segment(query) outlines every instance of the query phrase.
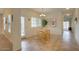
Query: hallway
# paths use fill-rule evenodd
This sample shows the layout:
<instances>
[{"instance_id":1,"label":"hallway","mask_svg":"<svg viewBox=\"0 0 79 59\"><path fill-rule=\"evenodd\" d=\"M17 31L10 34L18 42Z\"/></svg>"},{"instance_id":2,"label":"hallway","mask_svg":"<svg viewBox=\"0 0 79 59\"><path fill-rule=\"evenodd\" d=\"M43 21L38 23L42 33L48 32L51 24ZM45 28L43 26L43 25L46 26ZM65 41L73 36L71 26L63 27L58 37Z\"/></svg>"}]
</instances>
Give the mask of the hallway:
<instances>
[{"instance_id":1,"label":"hallway","mask_svg":"<svg viewBox=\"0 0 79 59\"><path fill-rule=\"evenodd\" d=\"M51 39L47 41L49 42L47 43L41 42L40 40L34 39L29 40L27 39L21 41L22 50L25 51L78 51L79 50L78 46L79 47L76 42L72 32L68 31L64 31L63 34L63 40L61 36L55 35L51 36Z\"/></svg>"},{"instance_id":2,"label":"hallway","mask_svg":"<svg viewBox=\"0 0 79 59\"><path fill-rule=\"evenodd\" d=\"M79 46L77 44L76 39L74 37L73 33L70 31L64 31L63 34L62 47L63 50L71 51L75 50L73 51L79 50L79 47L78 49Z\"/></svg>"}]
</instances>

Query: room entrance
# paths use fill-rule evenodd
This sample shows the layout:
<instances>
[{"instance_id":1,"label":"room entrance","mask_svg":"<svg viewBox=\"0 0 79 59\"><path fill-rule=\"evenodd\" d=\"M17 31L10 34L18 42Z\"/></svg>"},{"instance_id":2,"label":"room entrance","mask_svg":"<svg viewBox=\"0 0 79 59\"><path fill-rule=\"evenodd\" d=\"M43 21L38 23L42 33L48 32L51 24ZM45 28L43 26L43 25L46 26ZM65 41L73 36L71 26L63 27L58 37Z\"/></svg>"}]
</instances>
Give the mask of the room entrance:
<instances>
[{"instance_id":1,"label":"room entrance","mask_svg":"<svg viewBox=\"0 0 79 59\"><path fill-rule=\"evenodd\" d=\"M68 31L70 26L69 21L64 21L63 24L63 29L64 31Z\"/></svg>"}]
</instances>

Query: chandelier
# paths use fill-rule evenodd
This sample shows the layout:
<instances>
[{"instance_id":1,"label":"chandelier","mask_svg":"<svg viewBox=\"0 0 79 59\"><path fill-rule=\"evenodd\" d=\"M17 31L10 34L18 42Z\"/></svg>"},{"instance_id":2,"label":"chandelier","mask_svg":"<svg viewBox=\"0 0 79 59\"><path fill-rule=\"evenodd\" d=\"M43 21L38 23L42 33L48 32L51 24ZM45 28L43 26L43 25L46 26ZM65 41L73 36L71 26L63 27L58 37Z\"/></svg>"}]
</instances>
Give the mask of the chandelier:
<instances>
[{"instance_id":1,"label":"chandelier","mask_svg":"<svg viewBox=\"0 0 79 59\"><path fill-rule=\"evenodd\" d=\"M41 12L40 17L45 17L46 15L44 13L44 9L42 7L42 14Z\"/></svg>"}]
</instances>

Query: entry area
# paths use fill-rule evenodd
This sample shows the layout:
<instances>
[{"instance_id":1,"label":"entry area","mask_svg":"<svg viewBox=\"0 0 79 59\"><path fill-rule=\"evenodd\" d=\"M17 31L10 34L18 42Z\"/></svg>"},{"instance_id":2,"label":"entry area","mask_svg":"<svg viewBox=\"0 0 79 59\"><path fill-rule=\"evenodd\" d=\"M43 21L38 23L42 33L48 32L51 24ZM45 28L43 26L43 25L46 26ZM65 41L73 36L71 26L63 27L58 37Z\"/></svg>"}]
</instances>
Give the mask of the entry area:
<instances>
[{"instance_id":1,"label":"entry area","mask_svg":"<svg viewBox=\"0 0 79 59\"><path fill-rule=\"evenodd\" d=\"M30 20L29 21L25 20L26 25L29 25L25 28L27 28L27 32L26 30L24 31L26 32L23 38L21 38L21 51L77 51L79 50L79 46L75 38L75 36L72 30L73 30L75 26L74 24L75 22L73 18L73 13L75 12L72 12L76 9L71 9L67 10L63 9L64 11L64 12L60 9L62 11L59 11L59 9L50 9L52 10L48 9L42 9L42 12L41 9L30 9L36 11L40 13L44 12L43 13L45 14L41 14L38 16L42 15L43 19L44 18L46 18L42 20L46 20L47 24L46 26L42 27L41 25L41 21L40 21L42 18L34 17L30 18ZM60 16L62 12L63 15L61 16ZM64 17L64 18L61 17L64 15ZM52 15L51 17L48 15ZM48 13L45 12L48 11ZM62 18L63 20L62 22Z\"/></svg>"},{"instance_id":2,"label":"entry area","mask_svg":"<svg viewBox=\"0 0 79 59\"><path fill-rule=\"evenodd\" d=\"M0 9L0 50L3 51L78 51L79 49L79 18L78 20L79 16L79 9L75 8L76 9L72 8L68 9L64 8L11 8L13 9L9 8L5 9L7 8L2 9L4 8Z\"/></svg>"}]
</instances>

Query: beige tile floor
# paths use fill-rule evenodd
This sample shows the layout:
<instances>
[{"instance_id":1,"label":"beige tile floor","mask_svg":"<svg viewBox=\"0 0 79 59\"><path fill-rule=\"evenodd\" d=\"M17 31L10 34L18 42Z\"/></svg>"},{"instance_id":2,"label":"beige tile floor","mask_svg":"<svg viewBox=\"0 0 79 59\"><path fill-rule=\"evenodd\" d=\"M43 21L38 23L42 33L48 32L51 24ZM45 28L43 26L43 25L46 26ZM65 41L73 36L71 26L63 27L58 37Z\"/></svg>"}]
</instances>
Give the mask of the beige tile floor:
<instances>
[{"instance_id":1,"label":"beige tile floor","mask_svg":"<svg viewBox=\"0 0 79 59\"><path fill-rule=\"evenodd\" d=\"M73 32L65 31L64 30L63 36L55 35L51 35L50 39L47 41L43 40L45 41L41 41L40 39L37 39L37 37L29 39L25 39L21 41L21 50L24 51L78 51L79 50L78 46L79 47L76 42L72 33Z\"/></svg>"}]
</instances>

